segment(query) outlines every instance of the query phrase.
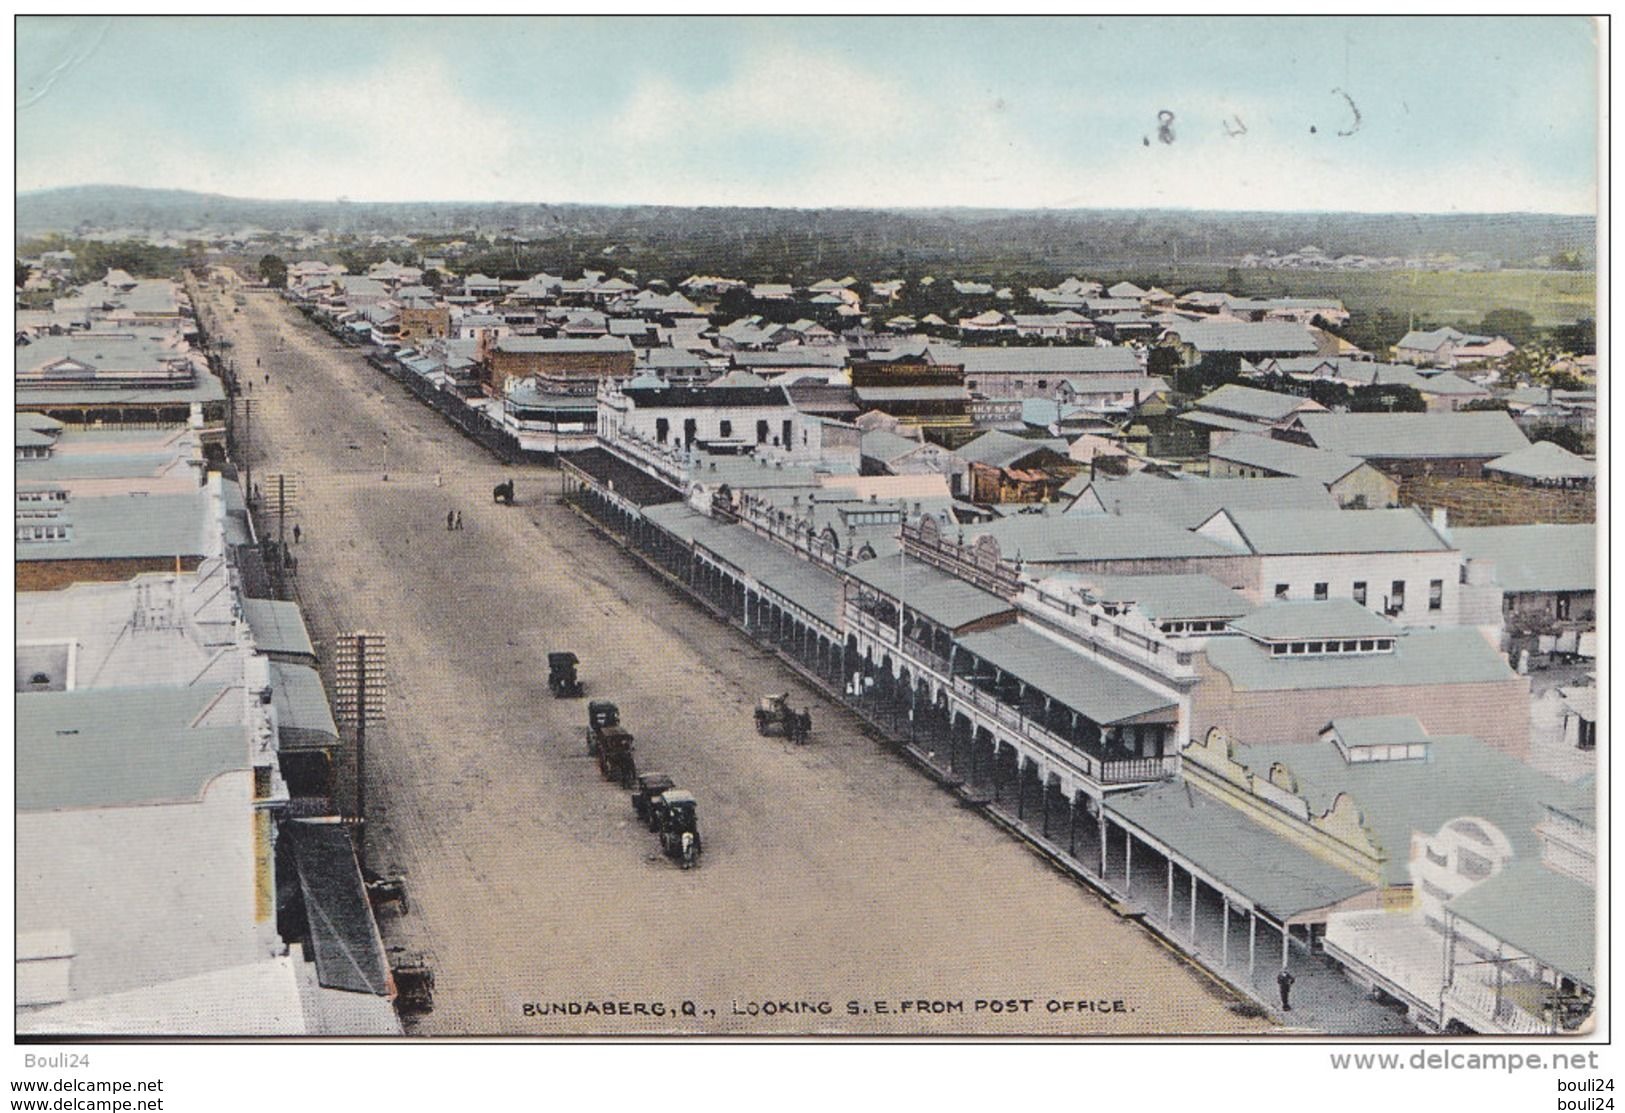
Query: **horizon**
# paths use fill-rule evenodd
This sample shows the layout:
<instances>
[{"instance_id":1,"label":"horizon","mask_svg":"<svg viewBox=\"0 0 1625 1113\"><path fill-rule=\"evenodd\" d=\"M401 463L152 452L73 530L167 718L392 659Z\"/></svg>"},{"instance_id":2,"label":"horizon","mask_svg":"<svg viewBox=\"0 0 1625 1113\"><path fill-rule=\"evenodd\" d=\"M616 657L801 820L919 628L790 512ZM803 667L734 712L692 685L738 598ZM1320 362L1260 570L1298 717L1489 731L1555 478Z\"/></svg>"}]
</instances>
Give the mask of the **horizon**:
<instances>
[{"instance_id":1,"label":"horizon","mask_svg":"<svg viewBox=\"0 0 1625 1113\"><path fill-rule=\"evenodd\" d=\"M832 41L819 17L437 17L42 17L17 20L17 187L22 193L103 182L279 202L345 198L361 204L549 204L780 209L1249 212L1278 213L1597 215L1598 28L1589 18L867 18L852 41ZM1472 63L1440 72L1441 49ZM1528 72L1544 75L1540 97L1526 96ZM522 195L586 200L502 201Z\"/></svg>"},{"instance_id":2,"label":"horizon","mask_svg":"<svg viewBox=\"0 0 1625 1113\"><path fill-rule=\"evenodd\" d=\"M807 211L912 213L917 212L1013 213L1142 213L1161 212L1204 215L1239 216L1255 215L1330 216L1487 218L1511 216L1597 220L1596 213L1543 210L1396 210L1211 208L1171 205L1020 206L929 204L914 205L844 204L726 204L704 203L683 204L649 201L518 200L514 199L477 200L468 198L386 200L350 197L327 198L250 196L187 189L182 187L156 187L107 182L89 182L18 190L14 196L21 198L83 190L125 190L154 193L176 193L198 198L211 198L240 203L275 205L482 206L497 207L664 208L684 210L739 209L750 211Z\"/></svg>"}]
</instances>

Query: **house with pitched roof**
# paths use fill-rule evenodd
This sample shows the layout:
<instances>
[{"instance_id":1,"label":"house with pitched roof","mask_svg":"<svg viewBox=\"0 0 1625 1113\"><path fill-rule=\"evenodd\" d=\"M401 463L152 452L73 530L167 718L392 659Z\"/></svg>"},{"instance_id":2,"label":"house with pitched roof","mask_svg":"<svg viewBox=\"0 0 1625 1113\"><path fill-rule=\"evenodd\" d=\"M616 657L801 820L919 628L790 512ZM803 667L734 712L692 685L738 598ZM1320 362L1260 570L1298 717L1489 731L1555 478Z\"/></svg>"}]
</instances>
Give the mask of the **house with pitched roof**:
<instances>
[{"instance_id":1,"label":"house with pitched roof","mask_svg":"<svg viewBox=\"0 0 1625 1113\"><path fill-rule=\"evenodd\" d=\"M1394 358L1402 362L1452 368L1501 360L1517 349L1503 337L1466 333L1451 327L1424 331L1412 330L1393 346Z\"/></svg>"},{"instance_id":2,"label":"house with pitched roof","mask_svg":"<svg viewBox=\"0 0 1625 1113\"><path fill-rule=\"evenodd\" d=\"M1397 481L1364 460L1264 435L1237 432L1209 448L1209 475L1216 479L1229 478L1255 479L1285 477L1313 480L1323 485L1342 507L1360 509L1398 506L1399 486Z\"/></svg>"},{"instance_id":3,"label":"house with pitched roof","mask_svg":"<svg viewBox=\"0 0 1625 1113\"><path fill-rule=\"evenodd\" d=\"M1364 459L1395 477L1436 475L1478 477L1486 463L1529 446L1529 440L1505 411L1479 412L1409 413L1324 413L1306 412L1295 415L1279 434L1284 438L1343 455Z\"/></svg>"},{"instance_id":4,"label":"house with pitched roof","mask_svg":"<svg viewBox=\"0 0 1625 1113\"><path fill-rule=\"evenodd\" d=\"M1256 603L1345 600L1404 625L1453 625L1459 621L1460 553L1416 508L1353 510L1238 508L1220 509L1194 530L1197 534L1257 557L1252 580L1242 588Z\"/></svg>"}]
</instances>

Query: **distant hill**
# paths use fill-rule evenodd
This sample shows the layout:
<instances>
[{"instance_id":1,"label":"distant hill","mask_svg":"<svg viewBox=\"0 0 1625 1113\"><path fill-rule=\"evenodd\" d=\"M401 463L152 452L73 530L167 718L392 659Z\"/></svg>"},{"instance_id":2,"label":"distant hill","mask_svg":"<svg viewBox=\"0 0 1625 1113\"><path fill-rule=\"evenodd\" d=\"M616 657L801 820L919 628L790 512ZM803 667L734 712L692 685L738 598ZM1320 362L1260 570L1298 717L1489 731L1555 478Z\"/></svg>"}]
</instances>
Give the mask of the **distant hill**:
<instances>
[{"instance_id":1,"label":"distant hill","mask_svg":"<svg viewBox=\"0 0 1625 1113\"><path fill-rule=\"evenodd\" d=\"M1561 253L1570 253L1582 268L1595 268L1595 221L1592 217L1542 214L1400 214L1211 212L1178 210L793 209L440 202L398 203L262 200L192 192L95 185L19 193L16 198L18 236L107 229L177 233L260 228L274 233L409 234L451 238L493 234L606 254L646 258L650 253L697 268L752 256L768 245L809 266L835 272L863 266L866 273L934 266L946 273L1081 270L1118 272L1201 263L1227 264L1250 252L1291 252L1312 244L1330 255L1416 256L1447 255L1485 265L1538 266Z\"/></svg>"}]
</instances>

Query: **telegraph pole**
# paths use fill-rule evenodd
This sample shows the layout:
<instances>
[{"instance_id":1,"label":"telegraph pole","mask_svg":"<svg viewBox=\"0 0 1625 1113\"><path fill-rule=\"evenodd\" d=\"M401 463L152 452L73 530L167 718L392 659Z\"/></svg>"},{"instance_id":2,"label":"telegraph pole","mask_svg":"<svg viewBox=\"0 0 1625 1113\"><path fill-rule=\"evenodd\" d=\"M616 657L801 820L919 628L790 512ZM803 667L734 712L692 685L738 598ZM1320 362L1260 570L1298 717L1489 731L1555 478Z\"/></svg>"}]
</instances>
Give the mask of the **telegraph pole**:
<instances>
[{"instance_id":1,"label":"telegraph pole","mask_svg":"<svg viewBox=\"0 0 1625 1113\"><path fill-rule=\"evenodd\" d=\"M386 635L379 633L354 632L337 635L335 658L335 708L341 718L354 726L356 779L354 808L357 833L357 858L365 877L367 867L365 827L366 821L365 749L367 724L384 722L384 707L387 687Z\"/></svg>"}]
</instances>

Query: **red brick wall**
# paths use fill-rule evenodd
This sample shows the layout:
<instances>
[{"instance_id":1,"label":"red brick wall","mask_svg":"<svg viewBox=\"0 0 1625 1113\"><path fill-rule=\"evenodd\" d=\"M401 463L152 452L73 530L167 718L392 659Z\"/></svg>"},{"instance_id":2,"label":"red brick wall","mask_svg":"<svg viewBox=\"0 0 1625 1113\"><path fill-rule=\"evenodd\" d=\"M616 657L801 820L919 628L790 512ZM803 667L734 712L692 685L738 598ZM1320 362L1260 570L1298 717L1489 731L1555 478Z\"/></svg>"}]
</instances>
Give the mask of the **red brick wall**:
<instances>
[{"instance_id":1,"label":"red brick wall","mask_svg":"<svg viewBox=\"0 0 1625 1113\"><path fill-rule=\"evenodd\" d=\"M177 561L172 557L149 557L94 560L20 561L16 566L16 591L42 591L59 589L77 582L116 582L128 580L142 573L175 571ZM181 571L195 571L202 557L187 556L179 558Z\"/></svg>"},{"instance_id":2,"label":"red brick wall","mask_svg":"<svg viewBox=\"0 0 1625 1113\"><path fill-rule=\"evenodd\" d=\"M1222 727L1243 743L1315 743L1320 730L1334 717L1411 714L1432 734L1468 734L1519 760L1528 759L1530 719L1527 677L1513 676L1501 682L1439 686L1352 687L1343 689L1235 691L1227 678L1198 655L1197 666L1201 679L1193 694L1191 735L1199 738L1214 726Z\"/></svg>"}]
</instances>

